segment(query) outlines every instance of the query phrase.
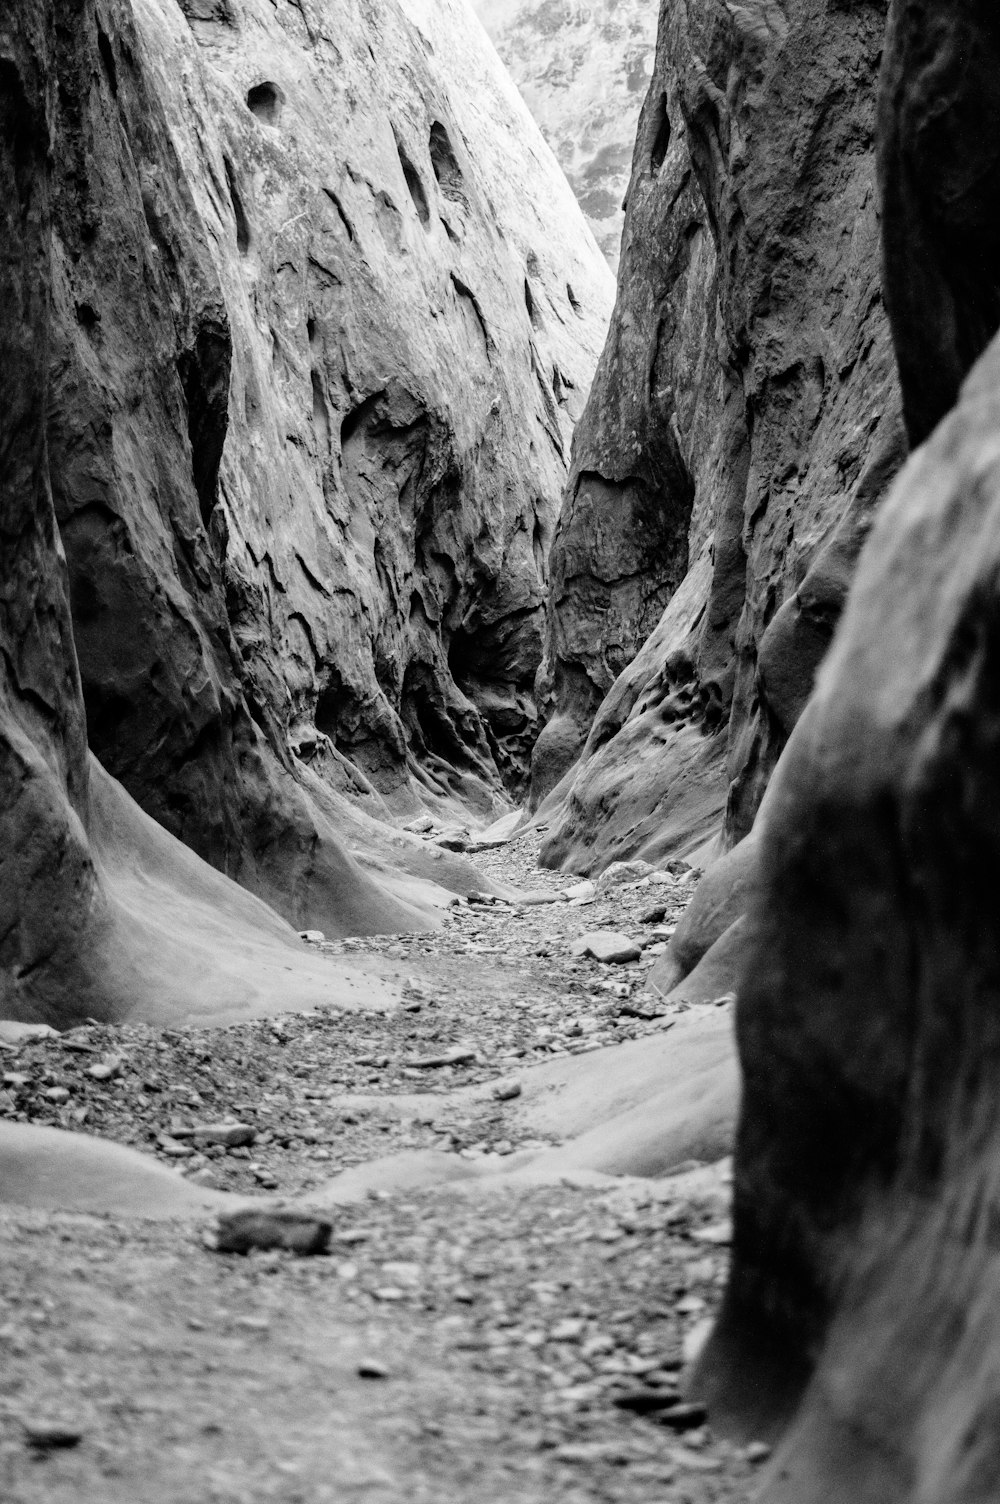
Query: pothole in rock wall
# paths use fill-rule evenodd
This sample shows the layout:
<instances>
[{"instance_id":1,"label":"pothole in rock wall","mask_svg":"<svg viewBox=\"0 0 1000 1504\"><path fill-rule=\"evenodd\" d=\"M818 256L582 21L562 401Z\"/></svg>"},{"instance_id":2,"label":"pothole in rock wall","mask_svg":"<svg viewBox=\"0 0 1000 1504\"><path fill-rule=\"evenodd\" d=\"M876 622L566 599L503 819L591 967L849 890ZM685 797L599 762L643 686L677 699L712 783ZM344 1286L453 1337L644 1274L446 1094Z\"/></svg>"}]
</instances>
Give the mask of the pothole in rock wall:
<instances>
[{"instance_id":1,"label":"pothole in rock wall","mask_svg":"<svg viewBox=\"0 0 1000 1504\"><path fill-rule=\"evenodd\" d=\"M272 128L278 128L285 101L284 91L271 81L263 81L251 87L246 94L246 106L258 121Z\"/></svg>"},{"instance_id":2,"label":"pothole in rock wall","mask_svg":"<svg viewBox=\"0 0 1000 1504\"><path fill-rule=\"evenodd\" d=\"M428 145L431 162L437 183L443 195L447 198L463 204L467 202L463 172L459 164L447 129L441 121L434 121L431 127Z\"/></svg>"},{"instance_id":3,"label":"pothole in rock wall","mask_svg":"<svg viewBox=\"0 0 1000 1504\"><path fill-rule=\"evenodd\" d=\"M397 137L396 141L397 151L405 183L419 220L425 230L429 229L431 214L426 192L419 172L415 166L405 148Z\"/></svg>"}]
</instances>

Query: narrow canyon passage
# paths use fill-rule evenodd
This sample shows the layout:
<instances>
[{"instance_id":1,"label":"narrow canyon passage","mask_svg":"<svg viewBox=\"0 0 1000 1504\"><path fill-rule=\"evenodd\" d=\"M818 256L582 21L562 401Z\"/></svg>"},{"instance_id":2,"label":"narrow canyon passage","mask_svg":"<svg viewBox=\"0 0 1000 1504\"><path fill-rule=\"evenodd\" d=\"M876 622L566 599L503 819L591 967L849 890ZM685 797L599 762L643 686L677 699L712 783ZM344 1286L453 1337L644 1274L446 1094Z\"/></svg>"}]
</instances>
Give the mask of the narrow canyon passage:
<instances>
[{"instance_id":1,"label":"narrow canyon passage","mask_svg":"<svg viewBox=\"0 0 1000 1504\"><path fill-rule=\"evenodd\" d=\"M1000 1497L1000 939L996 875L1000 868L1000 20L979 0L20 0L0 6L0 1504L322 1504L322 1500L806 1504L995 1504Z\"/></svg>"},{"instance_id":2,"label":"narrow canyon passage","mask_svg":"<svg viewBox=\"0 0 1000 1504\"><path fill-rule=\"evenodd\" d=\"M5 1358L0 1383L0 1495L11 1500L303 1501L428 1499L706 1501L741 1498L768 1449L719 1442L702 1407L681 1395L681 1370L702 1339L726 1277L731 1173L727 1156L708 1163L674 1145L672 1173L612 1178L558 1159L602 1113L599 1088L573 1086L572 1072L666 1047L674 1031L728 1023L731 999L705 1005L663 999L648 977L692 891L694 874L621 866L596 885L535 869L538 832L476 857L492 884L520 898L457 904L438 933L306 945L333 959L341 953L402 984L401 1003L388 1011L307 1010L218 1028L84 1025L60 1036L6 1026L0 1125L76 1128L141 1150L205 1203L156 1221L115 1212L133 1193L120 1169L73 1181L79 1210L45 1210L45 1175L1 1211L0 1340ZM277 1249L240 1257L211 1248L219 1190L254 1197L254 1205L310 1208L333 1224L327 1253L308 1259ZM620 963L572 953L586 935L619 934Z\"/></svg>"}]
</instances>

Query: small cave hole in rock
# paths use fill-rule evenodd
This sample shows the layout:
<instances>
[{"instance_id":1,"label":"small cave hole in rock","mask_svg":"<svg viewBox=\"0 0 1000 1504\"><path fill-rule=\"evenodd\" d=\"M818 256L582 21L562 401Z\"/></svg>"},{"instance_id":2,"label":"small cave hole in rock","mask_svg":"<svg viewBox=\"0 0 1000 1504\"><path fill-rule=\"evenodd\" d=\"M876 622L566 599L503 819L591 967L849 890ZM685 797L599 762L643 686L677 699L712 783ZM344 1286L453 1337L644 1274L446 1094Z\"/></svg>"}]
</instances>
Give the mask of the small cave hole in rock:
<instances>
[{"instance_id":1,"label":"small cave hole in rock","mask_svg":"<svg viewBox=\"0 0 1000 1504\"><path fill-rule=\"evenodd\" d=\"M104 70L108 79L109 86L113 97L118 98L118 88L117 69L113 49L109 38L103 30L98 29L98 48Z\"/></svg>"},{"instance_id":2,"label":"small cave hole in rock","mask_svg":"<svg viewBox=\"0 0 1000 1504\"><path fill-rule=\"evenodd\" d=\"M440 188L445 197L454 200L464 200L464 178L446 128L441 122L435 121L431 127L429 139L429 152L433 170Z\"/></svg>"},{"instance_id":3,"label":"small cave hole in rock","mask_svg":"<svg viewBox=\"0 0 1000 1504\"><path fill-rule=\"evenodd\" d=\"M533 552L536 570L540 579L545 580L547 576L547 566L548 550L544 526L540 518L536 515L533 531Z\"/></svg>"},{"instance_id":4,"label":"small cave hole in rock","mask_svg":"<svg viewBox=\"0 0 1000 1504\"><path fill-rule=\"evenodd\" d=\"M199 329L193 346L181 354L177 366L187 411L193 478L203 524L207 529L217 498L219 473L228 427L228 411L232 353L231 339L228 325L216 319L206 319Z\"/></svg>"},{"instance_id":5,"label":"small cave hole in rock","mask_svg":"<svg viewBox=\"0 0 1000 1504\"><path fill-rule=\"evenodd\" d=\"M312 402L312 414L317 443L321 455L325 455L329 450L331 429L329 414L321 374L314 368L311 372Z\"/></svg>"},{"instance_id":6,"label":"small cave hole in rock","mask_svg":"<svg viewBox=\"0 0 1000 1504\"><path fill-rule=\"evenodd\" d=\"M542 320L529 282L527 277L524 282L524 292L525 304L532 327L536 330L540 330L542 326Z\"/></svg>"},{"instance_id":7,"label":"small cave hole in rock","mask_svg":"<svg viewBox=\"0 0 1000 1504\"><path fill-rule=\"evenodd\" d=\"M251 236L249 223L237 184L234 168L229 158L224 156L224 167L236 225L237 247L241 255L247 255L251 242Z\"/></svg>"},{"instance_id":8,"label":"small cave hole in rock","mask_svg":"<svg viewBox=\"0 0 1000 1504\"><path fill-rule=\"evenodd\" d=\"M401 145L397 140L397 150L404 178L419 219L422 225L427 228L430 222L430 210L425 190L418 172Z\"/></svg>"},{"instance_id":9,"label":"small cave hole in rock","mask_svg":"<svg viewBox=\"0 0 1000 1504\"><path fill-rule=\"evenodd\" d=\"M75 311L77 320L81 327L89 331L95 328L100 322L100 314L89 302L81 302L76 305Z\"/></svg>"},{"instance_id":10,"label":"small cave hole in rock","mask_svg":"<svg viewBox=\"0 0 1000 1504\"><path fill-rule=\"evenodd\" d=\"M651 150L651 171L655 176L660 170L666 157L671 138L671 127L667 107L667 100L666 95L661 95L656 111L655 120L655 128Z\"/></svg>"},{"instance_id":11,"label":"small cave hole in rock","mask_svg":"<svg viewBox=\"0 0 1000 1504\"><path fill-rule=\"evenodd\" d=\"M272 82L264 81L250 88L246 97L247 107L256 119L271 127L278 127L284 102L284 92Z\"/></svg>"}]
</instances>

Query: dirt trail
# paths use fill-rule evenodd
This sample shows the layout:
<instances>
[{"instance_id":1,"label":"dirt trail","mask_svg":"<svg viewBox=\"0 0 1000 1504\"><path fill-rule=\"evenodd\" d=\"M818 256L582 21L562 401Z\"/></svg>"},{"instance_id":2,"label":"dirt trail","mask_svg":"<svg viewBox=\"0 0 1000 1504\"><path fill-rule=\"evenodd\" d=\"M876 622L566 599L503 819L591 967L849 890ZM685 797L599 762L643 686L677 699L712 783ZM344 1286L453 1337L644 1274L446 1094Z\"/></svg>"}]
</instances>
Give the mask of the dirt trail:
<instances>
[{"instance_id":1,"label":"dirt trail","mask_svg":"<svg viewBox=\"0 0 1000 1504\"><path fill-rule=\"evenodd\" d=\"M728 1173L726 1163L665 1178L507 1186L489 1180L377 1193L335 1212L331 1254L304 1260L282 1253L222 1256L204 1246L209 1218L161 1223L9 1207L0 1214L0 1497L11 1504L122 1501L132 1504L320 1504L327 1500L611 1500L677 1504L749 1498L759 1456L717 1441L696 1412L657 1420L679 1397L679 1372L718 1300L726 1261ZM196 1184L241 1192L307 1196L335 1173L391 1152L443 1147L454 1166L501 1168L559 1136L537 1134L514 1089L541 1058L562 1059L623 1038L649 1036L651 1048L684 1010L644 989L643 977L691 888L649 879L613 884L590 901L462 907L438 935L342 943L332 949L404 982L404 1010L347 1016L320 1010L218 1029L96 1028L4 1049L0 1118L76 1128L146 1149ZM476 858L499 881L560 894L573 880L535 870L530 840ZM618 929L647 944L641 961L613 966L570 955L572 940L586 929ZM208 1145L191 1130L230 1117L253 1129L252 1144ZM472 1058L428 1066L466 1044ZM661 933L648 913L662 907Z\"/></svg>"}]
</instances>

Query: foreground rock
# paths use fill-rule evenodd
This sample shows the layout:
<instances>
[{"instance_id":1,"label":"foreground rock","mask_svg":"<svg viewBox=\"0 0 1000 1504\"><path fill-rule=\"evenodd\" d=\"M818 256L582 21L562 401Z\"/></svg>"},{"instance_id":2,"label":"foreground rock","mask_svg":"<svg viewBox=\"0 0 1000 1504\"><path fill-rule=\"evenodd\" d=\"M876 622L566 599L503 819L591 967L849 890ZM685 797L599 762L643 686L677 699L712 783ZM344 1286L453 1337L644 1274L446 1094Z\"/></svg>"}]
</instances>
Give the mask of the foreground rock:
<instances>
[{"instance_id":1,"label":"foreground rock","mask_svg":"<svg viewBox=\"0 0 1000 1504\"><path fill-rule=\"evenodd\" d=\"M345 801L376 813L464 793L489 815L523 776L533 728L545 571L572 426L588 387L610 302L609 275L529 117L463 2L338 8L335 44L321 21L256 0L235 7L117 0L78 8L50 66L51 222L38 225L39 247L52 246L48 449L52 491L69 568L74 635L92 751L160 823L295 924L331 933L403 927L390 912L341 912L343 887L354 873L337 840L354 834ZM39 344L46 321L41 299L31 316Z\"/></svg>"},{"instance_id":2,"label":"foreground rock","mask_svg":"<svg viewBox=\"0 0 1000 1504\"><path fill-rule=\"evenodd\" d=\"M906 466L867 546L836 641L760 811L760 885L751 903L749 945L737 1016L745 1095L738 1140L734 1261L724 1312L701 1371L715 1404L746 1428L792 1419L761 1497L769 1503L867 1499L975 1501L991 1497L1000 1473L997 1432L996 1216L998 963L995 921L998 860L997 580L1000 575L1000 344L995 340L968 377L954 411ZM962 282L963 255L992 245L992 214L979 194L979 169L1000 160L991 67L948 73L954 56L995 57L996 28L973 8L915 5L895 4L886 53L887 265L910 422L916 433L939 405L956 359L973 354L988 314L976 283ZM947 241L930 241L912 166L933 143L934 187L964 226L953 263ZM941 347L931 364L914 362L913 287L926 290L925 341ZM913 53L914 24L924 27L934 46ZM951 79L946 91L925 92L932 76Z\"/></svg>"},{"instance_id":3,"label":"foreground rock","mask_svg":"<svg viewBox=\"0 0 1000 1504\"><path fill-rule=\"evenodd\" d=\"M726 816L727 840L746 834L782 747L805 703L868 528L905 447L888 327L880 298L874 150L875 84L885 22L882 6L719 6L700 0L693 5L662 5L655 70L640 124L629 193L616 314L575 446L566 502L552 554L546 664L553 713L534 751L533 796L541 800L580 758L545 810L551 826L543 860L578 872L598 870L613 857L696 852Z\"/></svg>"}]
</instances>

